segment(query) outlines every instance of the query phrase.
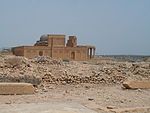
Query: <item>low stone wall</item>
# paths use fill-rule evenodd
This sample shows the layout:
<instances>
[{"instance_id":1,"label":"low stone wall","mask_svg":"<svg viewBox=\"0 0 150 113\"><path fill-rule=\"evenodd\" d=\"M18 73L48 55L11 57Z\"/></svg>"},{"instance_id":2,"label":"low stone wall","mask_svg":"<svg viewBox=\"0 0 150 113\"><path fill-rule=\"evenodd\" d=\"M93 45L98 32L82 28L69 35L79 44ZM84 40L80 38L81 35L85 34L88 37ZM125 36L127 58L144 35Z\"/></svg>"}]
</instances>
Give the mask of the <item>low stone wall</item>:
<instances>
[{"instance_id":1,"label":"low stone wall","mask_svg":"<svg viewBox=\"0 0 150 113\"><path fill-rule=\"evenodd\" d=\"M26 83L0 83L0 94L3 95L7 95L22 94L33 94L34 92L34 88L32 84Z\"/></svg>"}]
</instances>

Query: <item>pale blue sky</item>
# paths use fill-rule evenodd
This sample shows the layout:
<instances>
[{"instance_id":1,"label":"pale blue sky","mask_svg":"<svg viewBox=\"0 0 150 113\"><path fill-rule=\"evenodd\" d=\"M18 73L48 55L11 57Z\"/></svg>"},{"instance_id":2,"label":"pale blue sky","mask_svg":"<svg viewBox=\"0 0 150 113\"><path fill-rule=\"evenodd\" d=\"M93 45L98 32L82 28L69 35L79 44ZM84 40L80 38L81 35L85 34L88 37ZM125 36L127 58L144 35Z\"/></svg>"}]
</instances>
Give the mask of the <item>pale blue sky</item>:
<instances>
[{"instance_id":1,"label":"pale blue sky","mask_svg":"<svg viewBox=\"0 0 150 113\"><path fill-rule=\"evenodd\" d=\"M57 34L77 35L79 44L90 44L95 45L97 49L96 53L101 54L123 54L150 55L150 0L0 0L0 47L8 47L22 45L32 45L38 40L41 35L49 33L49 34L59 33Z\"/></svg>"}]
</instances>

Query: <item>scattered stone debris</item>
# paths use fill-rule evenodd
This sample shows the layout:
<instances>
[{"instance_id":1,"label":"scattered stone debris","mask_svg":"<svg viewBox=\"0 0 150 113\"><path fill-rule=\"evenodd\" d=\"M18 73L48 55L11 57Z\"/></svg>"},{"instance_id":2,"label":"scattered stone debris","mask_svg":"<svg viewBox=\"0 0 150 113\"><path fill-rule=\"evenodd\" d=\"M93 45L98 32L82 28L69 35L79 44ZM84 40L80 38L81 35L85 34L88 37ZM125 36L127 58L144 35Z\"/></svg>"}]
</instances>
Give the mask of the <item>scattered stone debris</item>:
<instances>
[{"instance_id":1,"label":"scattered stone debris","mask_svg":"<svg viewBox=\"0 0 150 113\"><path fill-rule=\"evenodd\" d=\"M31 62L36 63L46 64L57 65L62 65L63 63L63 61L57 59L51 58L47 56L40 56L33 58L31 61Z\"/></svg>"},{"instance_id":2,"label":"scattered stone debris","mask_svg":"<svg viewBox=\"0 0 150 113\"><path fill-rule=\"evenodd\" d=\"M10 75L0 75L0 82L11 82L9 83L14 82L18 83L16 82L21 83L30 83L36 86L40 84L42 81L40 77L32 75L33 76L27 75L20 75L20 74L17 76L14 75L13 77L10 73Z\"/></svg>"},{"instance_id":3,"label":"scattered stone debris","mask_svg":"<svg viewBox=\"0 0 150 113\"><path fill-rule=\"evenodd\" d=\"M107 109L116 109L116 106L107 106Z\"/></svg>"},{"instance_id":4,"label":"scattered stone debris","mask_svg":"<svg viewBox=\"0 0 150 113\"><path fill-rule=\"evenodd\" d=\"M93 101L95 99L91 98L88 98L89 101Z\"/></svg>"},{"instance_id":5,"label":"scattered stone debris","mask_svg":"<svg viewBox=\"0 0 150 113\"><path fill-rule=\"evenodd\" d=\"M99 60L82 61L78 61L59 60L48 57L37 57L32 59L28 59L23 57L12 56L0 55L0 82L7 82L7 84L11 84L12 82L19 83L31 83L34 90L35 95L26 96L22 95L21 96L15 95L25 91L23 88L20 88L21 91L15 89L17 92L10 93L10 91L14 90L12 87L11 90L4 90L5 88L0 89L0 93L2 90L6 94L12 94L15 96L7 96L1 95L1 103L8 104L22 103L41 102L48 102L52 100L59 99L63 101L65 100L70 101L79 101L84 104L87 103L93 104L93 110L102 111L107 111L119 113L124 113L129 112L131 113L137 111L136 113L142 113L144 112L149 113L150 109L145 107L141 108L134 108L137 106L141 107L149 105L149 90L142 90L142 88L149 87L150 75L150 62L141 61L139 62L123 62L109 59ZM123 90L119 87L123 84L125 88L132 88L138 90ZM149 81L144 85L140 81ZM124 82L129 81L131 82Z\"/></svg>"},{"instance_id":6,"label":"scattered stone debris","mask_svg":"<svg viewBox=\"0 0 150 113\"><path fill-rule=\"evenodd\" d=\"M129 80L150 80L150 63L148 62L119 62L112 60L100 60L102 59L96 60L92 60L84 62L69 61L66 63L65 61L61 60L54 59L49 57L40 56L32 59L28 59L24 57L12 56L6 56L2 55L0 59L0 82L21 82L30 83L34 85L39 85L40 83L49 84L64 84L62 85L71 84L89 83L92 84L122 84L124 81Z\"/></svg>"}]
</instances>

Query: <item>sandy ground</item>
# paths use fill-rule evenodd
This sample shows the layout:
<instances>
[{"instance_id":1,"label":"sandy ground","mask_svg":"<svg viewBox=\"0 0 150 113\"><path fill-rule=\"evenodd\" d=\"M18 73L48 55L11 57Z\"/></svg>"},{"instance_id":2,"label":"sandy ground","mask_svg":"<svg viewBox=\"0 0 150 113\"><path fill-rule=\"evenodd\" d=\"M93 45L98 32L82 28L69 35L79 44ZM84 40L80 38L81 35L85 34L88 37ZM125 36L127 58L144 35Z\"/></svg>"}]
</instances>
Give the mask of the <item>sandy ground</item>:
<instances>
[{"instance_id":1,"label":"sandy ground","mask_svg":"<svg viewBox=\"0 0 150 113\"><path fill-rule=\"evenodd\" d=\"M37 103L23 104L19 104L7 105L5 104L0 106L0 112L3 113L96 113L96 111L92 110L89 109L81 105L76 103L66 102L65 103L63 102L64 103L58 102L51 102L47 103Z\"/></svg>"},{"instance_id":2,"label":"sandy ground","mask_svg":"<svg viewBox=\"0 0 150 113\"><path fill-rule=\"evenodd\" d=\"M121 85L123 81L128 80L150 80L150 62L119 62L111 60L102 59L86 62L65 62L53 59L48 58L44 59L44 62L37 62L37 59L28 59L21 57L15 57L1 56L0 61L0 82L28 82L39 86L36 89L36 93L32 95L0 95L0 107L4 105L25 105L23 104L29 105L36 104L57 102L60 103L76 103L84 106L90 109L98 111L98 113L106 113L100 110L102 109L109 108L122 108L143 107L150 107L150 89L139 89L135 90L123 89ZM100 107L101 109L96 110Z\"/></svg>"},{"instance_id":3,"label":"sandy ground","mask_svg":"<svg viewBox=\"0 0 150 113\"><path fill-rule=\"evenodd\" d=\"M140 107L145 107L150 106L150 89L141 89L133 90L121 89L123 88L119 85L107 86L109 85L101 85L85 84L81 84L79 85L49 85L49 87L46 87L46 90L38 90L38 92L32 95L0 95L0 105L7 104L12 104L40 103L59 102L73 102L78 103L87 107L88 108L92 109L98 106L100 108L105 108L111 106L112 106L115 108L121 108Z\"/></svg>"}]
</instances>

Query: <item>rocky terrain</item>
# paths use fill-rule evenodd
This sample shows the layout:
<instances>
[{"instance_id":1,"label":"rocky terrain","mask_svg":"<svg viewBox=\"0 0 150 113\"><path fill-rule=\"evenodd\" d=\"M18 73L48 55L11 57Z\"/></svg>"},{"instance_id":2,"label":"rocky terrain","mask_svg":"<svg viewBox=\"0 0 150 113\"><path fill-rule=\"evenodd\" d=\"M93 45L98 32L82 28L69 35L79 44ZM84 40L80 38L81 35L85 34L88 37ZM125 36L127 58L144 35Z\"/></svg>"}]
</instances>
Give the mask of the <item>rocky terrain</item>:
<instances>
[{"instance_id":1,"label":"rocky terrain","mask_svg":"<svg viewBox=\"0 0 150 113\"><path fill-rule=\"evenodd\" d=\"M150 89L144 90L139 89L137 90L124 90L122 87L122 83L127 80L150 80L150 64L149 60L137 62L117 61L113 59L109 58L96 58L89 61L80 61L58 60L47 57L37 57L32 59L28 59L23 57L18 57L10 55L0 55L0 82L25 82L30 83L34 85L36 89L36 93L33 95L0 95L0 104L9 104L16 103L14 104L27 103L34 103L55 101L72 102L76 102L88 107L89 108L93 109L97 106L101 106L101 108L112 107L118 108L131 107L137 107L150 106Z\"/></svg>"},{"instance_id":2,"label":"rocky terrain","mask_svg":"<svg viewBox=\"0 0 150 113\"><path fill-rule=\"evenodd\" d=\"M128 79L135 80L149 80L150 78L150 62L120 62L114 61L110 59L94 59L90 61L79 62L75 61L65 61L60 60L52 59L48 57L39 57L32 59L28 59L23 57L9 56L0 56L0 77L0 81L3 82L26 82L34 84L32 85L47 84L61 84L65 85L66 84L78 84L82 83L101 84L119 84Z\"/></svg>"}]
</instances>

